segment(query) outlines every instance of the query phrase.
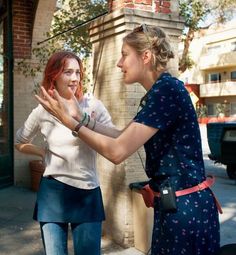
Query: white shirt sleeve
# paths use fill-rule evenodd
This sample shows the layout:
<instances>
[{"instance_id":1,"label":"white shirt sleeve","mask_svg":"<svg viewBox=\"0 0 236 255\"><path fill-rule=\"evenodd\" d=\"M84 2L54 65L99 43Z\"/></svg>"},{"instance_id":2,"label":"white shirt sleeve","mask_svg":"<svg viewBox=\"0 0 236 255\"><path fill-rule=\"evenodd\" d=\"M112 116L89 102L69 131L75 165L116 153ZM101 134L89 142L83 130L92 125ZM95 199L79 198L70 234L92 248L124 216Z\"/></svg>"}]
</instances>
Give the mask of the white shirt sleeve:
<instances>
[{"instance_id":1,"label":"white shirt sleeve","mask_svg":"<svg viewBox=\"0 0 236 255\"><path fill-rule=\"evenodd\" d=\"M108 111L104 105L100 100L97 100L96 105L97 112L97 116L95 116L96 121L98 121L100 123L110 127L115 127L113 123L112 124L112 119ZM93 113L91 113L92 116L90 117L93 117Z\"/></svg>"},{"instance_id":2,"label":"white shirt sleeve","mask_svg":"<svg viewBox=\"0 0 236 255\"><path fill-rule=\"evenodd\" d=\"M30 143L34 138L39 131L40 131L39 118L41 110L41 106L39 104L39 106L32 110L32 111L25 122L23 126L17 130L16 135L16 143Z\"/></svg>"}]
</instances>

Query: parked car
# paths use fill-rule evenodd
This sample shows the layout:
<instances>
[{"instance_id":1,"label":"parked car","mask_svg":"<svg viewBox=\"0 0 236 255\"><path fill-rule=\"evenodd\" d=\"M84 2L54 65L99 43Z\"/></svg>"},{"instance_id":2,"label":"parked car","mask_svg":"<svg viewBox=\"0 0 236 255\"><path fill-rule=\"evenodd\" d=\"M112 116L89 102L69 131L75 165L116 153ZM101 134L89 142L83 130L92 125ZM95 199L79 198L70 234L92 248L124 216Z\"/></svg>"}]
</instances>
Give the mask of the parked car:
<instances>
[{"instance_id":1,"label":"parked car","mask_svg":"<svg viewBox=\"0 0 236 255\"><path fill-rule=\"evenodd\" d=\"M236 179L236 122L214 122L212 123L208 123L207 126L207 136L210 153L208 157L216 162L226 165L226 169L228 177L231 179Z\"/></svg>"}]
</instances>

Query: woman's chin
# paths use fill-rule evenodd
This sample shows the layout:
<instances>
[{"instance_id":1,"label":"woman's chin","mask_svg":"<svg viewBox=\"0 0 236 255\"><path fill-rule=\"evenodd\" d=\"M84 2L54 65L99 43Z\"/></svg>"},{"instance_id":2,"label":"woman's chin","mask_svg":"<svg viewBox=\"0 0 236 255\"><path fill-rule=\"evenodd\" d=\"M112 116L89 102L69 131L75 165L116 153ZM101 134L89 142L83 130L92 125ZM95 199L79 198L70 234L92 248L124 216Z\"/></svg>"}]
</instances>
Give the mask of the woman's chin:
<instances>
[{"instance_id":1,"label":"woman's chin","mask_svg":"<svg viewBox=\"0 0 236 255\"><path fill-rule=\"evenodd\" d=\"M69 87L69 90L72 91L73 94L75 94L77 89L77 87Z\"/></svg>"},{"instance_id":2,"label":"woman's chin","mask_svg":"<svg viewBox=\"0 0 236 255\"><path fill-rule=\"evenodd\" d=\"M124 79L124 83L127 85L134 83L133 82L127 79Z\"/></svg>"},{"instance_id":3,"label":"woman's chin","mask_svg":"<svg viewBox=\"0 0 236 255\"><path fill-rule=\"evenodd\" d=\"M68 89L68 91L63 93L64 94L60 94L60 96L68 100L69 99L71 98L71 93Z\"/></svg>"}]
</instances>

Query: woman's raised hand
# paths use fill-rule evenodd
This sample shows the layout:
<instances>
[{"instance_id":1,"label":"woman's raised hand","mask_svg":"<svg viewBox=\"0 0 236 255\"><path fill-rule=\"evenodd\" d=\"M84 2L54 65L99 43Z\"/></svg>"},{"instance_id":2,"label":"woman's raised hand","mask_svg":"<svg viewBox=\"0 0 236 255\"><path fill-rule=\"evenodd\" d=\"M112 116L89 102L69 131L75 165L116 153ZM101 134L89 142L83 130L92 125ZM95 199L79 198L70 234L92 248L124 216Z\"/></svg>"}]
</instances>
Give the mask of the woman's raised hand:
<instances>
[{"instance_id":1,"label":"woman's raised hand","mask_svg":"<svg viewBox=\"0 0 236 255\"><path fill-rule=\"evenodd\" d=\"M42 87L41 88L41 89L43 97L38 97L40 96L36 95L35 96L37 100L45 109L59 120L66 126L72 130L73 130L77 123L78 122L74 119L77 111L77 113L81 112L78 106L77 100L74 96L72 91L70 91L71 96L69 100L62 98L56 90L53 90L52 96L49 95L46 90ZM77 120L81 117L77 116ZM73 108L70 107L72 104ZM75 109L77 108L78 110Z\"/></svg>"}]
</instances>

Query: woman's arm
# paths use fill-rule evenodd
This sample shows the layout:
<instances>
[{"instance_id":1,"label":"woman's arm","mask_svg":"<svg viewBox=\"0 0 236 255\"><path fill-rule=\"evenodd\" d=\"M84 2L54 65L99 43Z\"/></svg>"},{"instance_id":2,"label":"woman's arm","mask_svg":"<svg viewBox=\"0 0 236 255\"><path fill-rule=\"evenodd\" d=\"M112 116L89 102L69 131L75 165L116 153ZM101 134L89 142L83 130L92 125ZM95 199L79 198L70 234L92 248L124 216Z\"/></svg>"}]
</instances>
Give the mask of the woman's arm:
<instances>
[{"instance_id":1,"label":"woman's arm","mask_svg":"<svg viewBox=\"0 0 236 255\"><path fill-rule=\"evenodd\" d=\"M86 127L82 126L79 131L79 138L81 139L96 151L105 157L109 160L116 164L120 163L136 151L149 139L159 130L136 122L132 122L117 138L108 137L104 135L94 132ZM50 97L46 91L42 88L44 98L36 97L45 109L56 117L66 126L73 131L78 123L79 122L70 115L63 99L59 95L56 90L54 93L54 98Z\"/></svg>"},{"instance_id":2,"label":"woman's arm","mask_svg":"<svg viewBox=\"0 0 236 255\"><path fill-rule=\"evenodd\" d=\"M94 119L91 118L89 123L87 127L92 130L98 133L111 137L115 138L119 136L122 132L122 131L115 128L116 127L111 127L99 122Z\"/></svg>"},{"instance_id":3,"label":"woman's arm","mask_svg":"<svg viewBox=\"0 0 236 255\"><path fill-rule=\"evenodd\" d=\"M45 156L45 149L41 147L37 146L33 144L27 143L25 144L21 143L17 143L16 142L15 147L19 152L31 155L35 155L41 157L43 160Z\"/></svg>"},{"instance_id":4,"label":"woman's arm","mask_svg":"<svg viewBox=\"0 0 236 255\"><path fill-rule=\"evenodd\" d=\"M40 104L39 106L32 110L32 111L25 122L23 126L17 130L15 140L15 147L19 152L27 154L39 156L39 157L44 158L45 156L45 149L36 145L32 144L32 142L40 130L39 120L39 116L42 116L42 113L44 110Z\"/></svg>"},{"instance_id":5,"label":"woman's arm","mask_svg":"<svg viewBox=\"0 0 236 255\"><path fill-rule=\"evenodd\" d=\"M121 134L119 137L115 138L108 137L92 131L87 128L83 126L80 129L78 133L78 137L100 154L115 164L119 164L135 152L148 140L159 130L136 122L132 122Z\"/></svg>"}]
</instances>

